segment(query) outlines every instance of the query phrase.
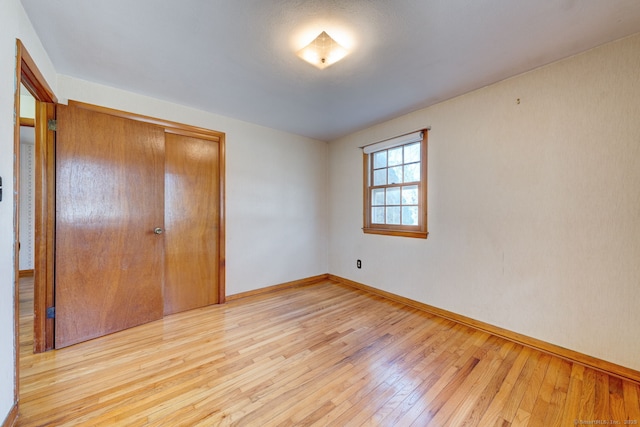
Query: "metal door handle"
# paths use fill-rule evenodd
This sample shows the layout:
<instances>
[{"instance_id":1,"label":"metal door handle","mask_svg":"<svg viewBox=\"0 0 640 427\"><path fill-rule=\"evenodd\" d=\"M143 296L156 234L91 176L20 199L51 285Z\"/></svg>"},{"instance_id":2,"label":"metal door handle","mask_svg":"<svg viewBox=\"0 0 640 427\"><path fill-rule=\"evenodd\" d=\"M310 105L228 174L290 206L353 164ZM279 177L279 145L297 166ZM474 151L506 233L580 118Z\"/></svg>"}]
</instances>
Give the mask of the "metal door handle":
<instances>
[{"instance_id":1,"label":"metal door handle","mask_svg":"<svg viewBox=\"0 0 640 427\"><path fill-rule=\"evenodd\" d=\"M163 233L163 229L159 227L157 227L154 229L154 233L157 235L159 235Z\"/></svg>"}]
</instances>

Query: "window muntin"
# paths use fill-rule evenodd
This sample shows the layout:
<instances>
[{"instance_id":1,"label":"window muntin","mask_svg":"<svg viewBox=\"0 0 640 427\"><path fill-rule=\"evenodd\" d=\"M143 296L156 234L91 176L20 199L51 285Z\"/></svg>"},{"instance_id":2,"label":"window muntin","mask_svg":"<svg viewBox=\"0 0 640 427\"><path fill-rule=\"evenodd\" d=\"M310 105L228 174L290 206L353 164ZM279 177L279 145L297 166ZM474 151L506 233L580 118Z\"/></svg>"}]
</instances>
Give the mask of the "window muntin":
<instances>
[{"instance_id":1,"label":"window muntin","mask_svg":"<svg viewBox=\"0 0 640 427\"><path fill-rule=\"evenodd\" d=\"M414 237L426 237L426 131L424 131L422 141L414 141L400 145L381 149L365 155L365 224L363 230L367 233L403 235Z\"/></svg>"}]
</instances>

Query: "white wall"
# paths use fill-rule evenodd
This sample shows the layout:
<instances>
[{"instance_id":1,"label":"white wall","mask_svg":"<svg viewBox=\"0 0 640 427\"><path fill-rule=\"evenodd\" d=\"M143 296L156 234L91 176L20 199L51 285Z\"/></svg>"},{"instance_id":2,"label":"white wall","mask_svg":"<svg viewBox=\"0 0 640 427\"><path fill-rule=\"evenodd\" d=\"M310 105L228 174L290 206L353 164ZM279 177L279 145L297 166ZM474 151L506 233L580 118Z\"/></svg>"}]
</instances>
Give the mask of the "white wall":
<instances>
[{"instance_id":1,"label":"white wall","mask_svg":"<svg viewBox=\"0 0 640 427\"><path fill-rule=\"evenodd\" d=\"M226 140L226 287L228 295L326 273L328 269L328 228L326 195L328 183L327 172L328 144L322 142L201 111L62 75L58 79L58 96L61 103L71 99L225 132Z\"/></svg>"},{"instance_id":2,"label":"white wall","mask_svg":"<svg viewBox=\"0 0 640 427\"><path fill-rule=\"evenodd\" d=\"M35 148L34 143L35 135L35 131L33 127L21 126L21 133L20 156L20 208L19 229L20 233L19 270L34 270L35 231Z\"/></svg>"},{"instance_id":3,"label":"white wall","mask_svg":"<svg viewBox=\"0 0 640 427\"><path fill-rule=\"evenodd\" d=\"M21 84L20 91L20 118L28 118L35 119L35 98L31 95L23 84Z\"/></svg>"},{"instance_id":4,"label":"white wall","mask_svg":"<svg viewBox=\"0 0 640 427\"><path fill-rule=\"evenodd\" d=\"M20 214L19 223L20 235L19 270L32 270L34 267L35 221L34 223L35 207L35 172L34 168L35 164L35 131L33 127L21 126L20 133L20 184L21 188L20 201ZM20 106L20 117L35 119L35 100L31 94L21 85Z\"/></svg>"},{"instance_id":5,"label":"white wall","mask_svg":"<svg viewBox=\"0 0 640 427\"><path fill-rule=\"evenodd\" d=\"M14 225L13 185L14 167L14 151L13 130L15 78L15 58L16 38L20 38L38 65L48 83L55 89L55 72L22 7L19 0L2 0L0 18L0 175L3 180L3 199L0 203L0 422L4 420L13 405L14 395L14 373L15 359L14 322Z\"/></svg>"},{"instance_id":6,"label":"white wall","mask_svg":"<svg viewBox=\"0 0 640 427\"><path fill-rule=\"evenodd\" d=\"M330 144L330 244L329 269L331 273L640 371L640 83L640 35L631 37L353 134ZM429 236L427 240L362 234L362 153L356 147L425 126L433 126L429 136ZM363 260L363 269L356 270L356 259Z\"/></svg>"}]
</instances>

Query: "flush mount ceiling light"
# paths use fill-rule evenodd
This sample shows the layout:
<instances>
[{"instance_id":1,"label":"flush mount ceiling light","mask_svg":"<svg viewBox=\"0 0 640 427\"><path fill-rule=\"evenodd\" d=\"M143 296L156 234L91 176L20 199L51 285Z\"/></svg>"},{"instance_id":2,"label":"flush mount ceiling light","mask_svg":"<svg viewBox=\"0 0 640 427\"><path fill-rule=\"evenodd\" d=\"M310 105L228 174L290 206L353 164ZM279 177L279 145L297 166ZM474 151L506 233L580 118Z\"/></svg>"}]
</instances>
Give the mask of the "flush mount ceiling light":
<instances>
[{"instance_id":1,"label":"flush mount ceiling light","mask_svg":"<svg viewBox=\"0 0 640 427\"><path fill-rule=\"evenodd\" d=\"M298 51L298 56L320 69L323 69L333 64L343 58L348 54L348 51L334 40L324 31L305 47Z\"/></svg>"}]
</instances>

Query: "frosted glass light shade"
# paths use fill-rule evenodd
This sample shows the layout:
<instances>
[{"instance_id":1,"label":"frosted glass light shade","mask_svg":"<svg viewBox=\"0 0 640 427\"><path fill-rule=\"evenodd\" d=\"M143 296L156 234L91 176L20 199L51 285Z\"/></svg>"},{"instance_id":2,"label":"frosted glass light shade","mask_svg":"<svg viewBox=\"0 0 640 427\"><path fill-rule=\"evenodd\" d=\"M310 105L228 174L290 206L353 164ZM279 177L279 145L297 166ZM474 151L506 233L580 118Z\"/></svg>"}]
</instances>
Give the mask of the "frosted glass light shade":
<instances>
[{"instance_id":1,"label":"frosted glass light shade","mask_svg":"<svg viewBox=\"0 0 640 427\"><path fill-rule=\"evenodd\" d=\"M324 30L321 34L308 45L300 50L297 54L301 58L320 69L323 69L333 64L343 58L348 54L347 50L330 37Z\"/></svg>"}]
</instances>

